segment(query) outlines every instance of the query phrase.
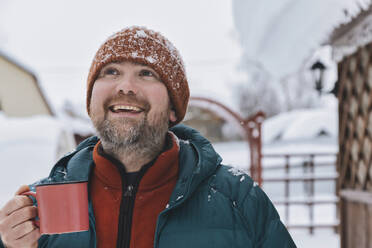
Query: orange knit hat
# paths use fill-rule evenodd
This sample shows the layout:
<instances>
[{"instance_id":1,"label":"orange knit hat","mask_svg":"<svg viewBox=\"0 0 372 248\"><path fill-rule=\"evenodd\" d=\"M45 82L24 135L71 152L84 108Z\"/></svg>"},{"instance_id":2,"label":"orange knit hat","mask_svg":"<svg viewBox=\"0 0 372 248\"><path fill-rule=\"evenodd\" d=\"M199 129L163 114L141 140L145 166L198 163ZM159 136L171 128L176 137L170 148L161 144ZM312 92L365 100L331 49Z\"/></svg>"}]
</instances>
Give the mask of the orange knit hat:
<instances>
[{"instance_id":1,"label":"orange knit hat","mask_svg":"<svg viewBox=\"0 0 372 248\"><path fill-rule=\"evenodd\" d=\"M167 88L170 99L176 113L177 121L171 125L177 124L184 118L186 111L189 98L189 89L183 61L177 49L163 36L159 33L143 27L133 26L122 30L109 37L104 44L100 47L95 56L89 72L87 84L87 110L89 115L92 90L95 81L98 76L101 69L107 64L112 62L129 61L143 64L152 67L159 75L161 80Z\"/></svg>"}]
</instances>

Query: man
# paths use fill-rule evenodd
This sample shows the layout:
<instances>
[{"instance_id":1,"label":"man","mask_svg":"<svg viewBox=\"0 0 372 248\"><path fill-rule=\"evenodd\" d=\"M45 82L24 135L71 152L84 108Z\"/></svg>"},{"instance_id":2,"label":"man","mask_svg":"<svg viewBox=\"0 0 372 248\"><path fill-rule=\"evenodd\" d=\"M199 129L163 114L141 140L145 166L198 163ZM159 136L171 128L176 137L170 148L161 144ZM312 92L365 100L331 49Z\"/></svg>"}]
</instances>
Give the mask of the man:
<instances>
[{"instance_id":1,"label":"man","mask_svg":"<svg viewBox=\"0 0 372 248\"><path fill-rule=\"evenodd\" d=\"M48 178L43 180L59 182L81 180L89 180L89 204L90 230L86 232L40 236L39 230L31 223L37 212L30 198L18 195L29 188L24 186L0 211L0 235L5 247L111 247L142 248L157 247L161 248L250 247L296 247L270 201L260 188L246 175L239 175L233 168L221 165L221 159L209 142L193 129L178 124L184 117L189 97L189 90L182 59L175 47L159 33L140 27L131 27L123 30L110 37L99 49L94 59L88 76L87 93L87 110L100 138L92 137L82 142L74 152L61 159L54 167ZM30 189L34 190L35 185L31 185Z\"/></svg>"}]
</instances>

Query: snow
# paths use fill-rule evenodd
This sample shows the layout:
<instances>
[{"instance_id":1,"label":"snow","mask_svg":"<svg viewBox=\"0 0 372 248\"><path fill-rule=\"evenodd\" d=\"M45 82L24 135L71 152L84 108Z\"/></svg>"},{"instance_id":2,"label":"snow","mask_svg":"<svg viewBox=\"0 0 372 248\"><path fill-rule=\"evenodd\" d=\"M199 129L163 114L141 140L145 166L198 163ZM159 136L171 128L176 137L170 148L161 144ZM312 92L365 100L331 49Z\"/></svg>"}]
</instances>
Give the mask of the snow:
<instances>
[{"instance_id":1,"label":"snow","mask_svg":"<svg viewBox=\"0 0 372 248\"><path fill-rule=\"evenodd\" d=\"M351 17L356 15L361 11L360 7L366 8L370 0L285 0L281 1L267 0L256 1L252 0L233 0L233 6L235 25L239 33L244 52L243 64L246 66L254 61L260 64L276 78L280 78L293 73L297 71L303 63L320 45L326 41L333 29L337 26L350 20ZM348 15L344 16L347 9Z\"/></svg>"},{"instance_id":2,"label":"snow","mask_svg":"<svg viewBox=\"0 0 372 248\"><path fill-rule=\"evenodd\" d=\"M93 125L89 119L84 119L74 118L60 112L59 117L60 122L64 124L64 128L68 129L73 133L79 134L83 136L89 136L95 133L95 131Z\"/></svg>"},{"instance_id":3,"label":"snow","mask_svg":"<svg viewBox=\"0 0 372 248\"><path fill-rule=\"evenodd\" d=\"M292 141L296 139L312 139L318 137L321 133L325 133L328 137L337 139L338 125L337 109L333 108L321 108L317 109L302 109L284 113L273 117L265 121L262 126L263 138L263 143L270 143L277 140L284 141Z\"/></svg>"},{"instance_id":4,"label":"snow","mask_svg":"<svg viewBox=\"0 0 372 248\"><path fill-rule=\"evenodd\" d=\"M85 104L74 102L69 101L65 101L65 102L59 112L57 112L58 116L57 117L64 125L64 127L69 129L73 133L82 135L83 136L89 136L95 133L93 125L87 113Z\"/></svg>"},{"instance_id":5,"label":"snow","mask_svg":"<svg viewBox=\"0 0 372 248\"><path fill-rule=\"evenodd\" d=\"M150 63L155 63L156 62L156 58L155 60L152 56L147 56L145 59Z\"/></svg>"},{"instance_id":6,"label":"snow","mask_svg":"<svg viewBox=\"0 0 372 248\"><path fill-rule=\"evenodd\" d=\"M319 229L321 230L316 230L314 231L314 235L309 235L308 231L306 230L297 230L291 231L291 234L297 246L297 247L302 248L315 248L313 247L322 248L336 248L340 247L340 245L339 236L335 234L332 230L325 230Z\"/></svg>"},{"instance_id":7,"label":"snow","mask_svg":"<svg viewBox=\"0 0 372 248\"><path fill-rule=\"evenodd\" d=\"M176 201L182 200L181 199L185 196L181 195L177 197Z\"/></svg>"},{"instance_id":8,"label":"snow","mask_svg":"<svg viewBox=\"0 0 372 248\"><path fill-rule=\"evenodd\" d=\"M142 30L137 30L135 36L133 37L138 38L146 38L147 36L147 34Z\"/></svg>"},{"instance_id":9,"label":"snow","mask_svg":"<svg viewBox=\"0 0 372 248\"><path fill-rule=\"evenodd\" d=\"M232 174L232 175L237 176L245 175L246 173L234 167L231 168L227 170Z\"/></svg>"},{"instance_id":10,"label":"snow","mask_svg":"<svg viewBox=\"0 0 372 248\"><path fill-rule=\"evenodd\" d=\"M21 118L7 117L0 112L0 180L1 184L0 191L0 206L2 206L7 200L11 198L20 185L33 183L43 177L47 177L50 171L51 167L60 156L74 147L72 136L63 126L61 122L49 116L38 116L26 118Z\"/></svg>"}]
</instances>

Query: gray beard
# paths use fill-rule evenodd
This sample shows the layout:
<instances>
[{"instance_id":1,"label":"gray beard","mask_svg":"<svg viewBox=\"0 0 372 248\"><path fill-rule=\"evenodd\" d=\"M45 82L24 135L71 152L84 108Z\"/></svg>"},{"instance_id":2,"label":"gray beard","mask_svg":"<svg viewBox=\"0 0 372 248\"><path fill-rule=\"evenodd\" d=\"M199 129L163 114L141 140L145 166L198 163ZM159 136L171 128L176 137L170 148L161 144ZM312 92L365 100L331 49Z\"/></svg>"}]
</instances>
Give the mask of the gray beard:
<instances>
[{"instance_id":1,"label":"gray beard","mask_svg":"<svg viewBox=\"0 0 372 248\"><path fill-rule=\"evenodd\" d=\"M170 109L156 116L152 124L148 122L147 113L145 115L141 120L137 122L127 118L112 120L107 119L107 115L105 114L104 120L97 120L92 118L93 123L97 131L98 137L100 138L104 150L115 157L120 158L119 154L127 157L135 155L136 157L151 158L155 157L162 151L165 141L165 137L169 127L169 116Z\"/></svg>"}]
</instances>

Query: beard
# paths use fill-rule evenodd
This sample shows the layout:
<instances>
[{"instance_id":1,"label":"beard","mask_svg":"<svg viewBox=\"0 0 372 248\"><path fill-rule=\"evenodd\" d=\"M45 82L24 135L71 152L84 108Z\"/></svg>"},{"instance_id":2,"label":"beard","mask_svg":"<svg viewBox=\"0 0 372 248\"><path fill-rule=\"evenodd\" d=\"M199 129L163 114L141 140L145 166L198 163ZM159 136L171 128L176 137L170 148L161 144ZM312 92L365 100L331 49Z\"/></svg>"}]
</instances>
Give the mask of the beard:
<instances>
[{"instance_id":1,"label":"beard","mask_svg":"<svg viewBox=\"0 0 372 248\"><path fill-rule=\"evenodd\" d=\"M148 111L144 111L142 119L134 119L125 117L110 119L108 117L108 108L105 109L104 119L92 116L92 121L105 151L106 152L116 157L120 154L122 155L127 154L136 154L144 157L153 156L161 152L163 148L166 134L169 127L169 116L171 109L169 104L167 109L161 112L150 122L148 118Z\"/></svg>"}]
</instances>

